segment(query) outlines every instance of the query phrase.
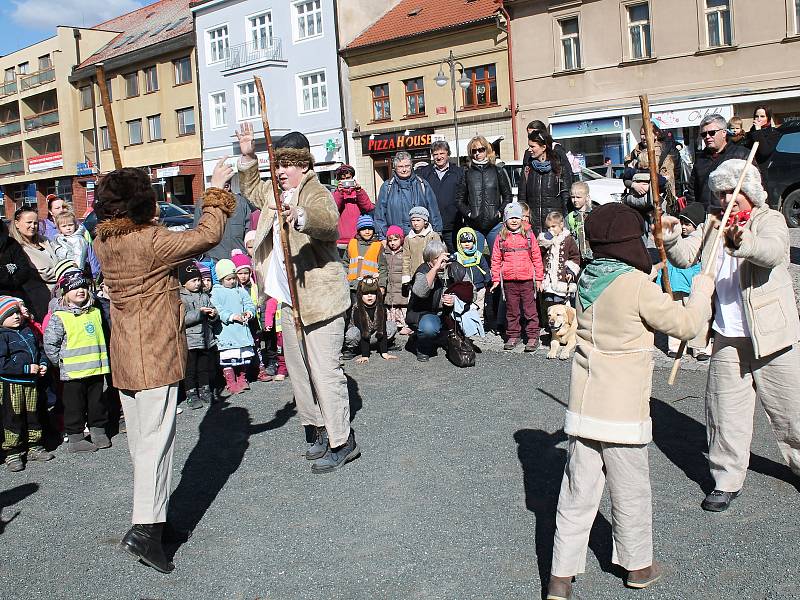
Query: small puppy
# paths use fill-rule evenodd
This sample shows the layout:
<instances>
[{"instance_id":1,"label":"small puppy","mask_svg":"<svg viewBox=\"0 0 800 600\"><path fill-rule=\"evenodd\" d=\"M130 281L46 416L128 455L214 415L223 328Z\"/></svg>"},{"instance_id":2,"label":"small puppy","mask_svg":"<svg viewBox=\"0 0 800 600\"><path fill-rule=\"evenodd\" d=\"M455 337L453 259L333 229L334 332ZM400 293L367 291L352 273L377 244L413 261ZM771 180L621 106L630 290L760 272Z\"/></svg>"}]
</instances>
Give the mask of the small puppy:
<instances>
[{"instance_id":1,"label":"small puppy","mask_svg":"<svg viewBox=\"0 0 800 600\"><path fill-rule=\"evenodd\" d=\"M569 358L571 351L576 347L576 340L577 322L575 309L569 305L552 305L548 310L548 319L551 335L550 350L547 355L548 359L558 358L565 360ZM562 344L564 346L559 353L559 349Z\"/></svg>"}]
</instances>

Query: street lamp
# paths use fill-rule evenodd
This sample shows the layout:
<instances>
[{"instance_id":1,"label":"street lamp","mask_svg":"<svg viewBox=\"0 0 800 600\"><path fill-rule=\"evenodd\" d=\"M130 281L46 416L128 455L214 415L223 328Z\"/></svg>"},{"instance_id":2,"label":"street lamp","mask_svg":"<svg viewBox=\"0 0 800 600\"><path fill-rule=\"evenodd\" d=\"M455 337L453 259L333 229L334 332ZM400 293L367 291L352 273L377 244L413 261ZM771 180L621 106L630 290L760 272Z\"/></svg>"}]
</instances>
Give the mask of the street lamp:
<instances>
[{"instance_id":1,"label":"street lamp","mask_svg":"<svg viewBox=\"0 0 800 600\"><path fill-rule=\"evenodd\" d=\"M460 162L459 139L457 118L456 95L456 83L465 90L471 86L471 80L465 73L466 69L461 62L455 60L452 50L450 50L449 57L441 61L439 71L434 80L437 86L444 87L449 80L451 85L453 117L456 146L456 165ZM450 74L449 79L442 70L446 62L449 67ZM456 66L460 68L461 77L456 81Z\"/></svg>"}]
</instances>

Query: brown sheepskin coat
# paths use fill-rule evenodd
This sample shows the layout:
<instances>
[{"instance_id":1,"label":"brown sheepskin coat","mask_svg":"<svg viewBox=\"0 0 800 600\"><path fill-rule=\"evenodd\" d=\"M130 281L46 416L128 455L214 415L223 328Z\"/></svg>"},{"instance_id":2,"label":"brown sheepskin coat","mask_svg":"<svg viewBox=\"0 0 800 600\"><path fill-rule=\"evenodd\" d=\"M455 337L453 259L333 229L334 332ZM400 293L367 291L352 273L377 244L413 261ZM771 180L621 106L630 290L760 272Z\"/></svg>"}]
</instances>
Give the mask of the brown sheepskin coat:
<instances>
[{"instance_id":1,"label":"brown sheepskin coat","mask_svg":"<svg viewBox=\"0 0 800 600\"><path fill-rule=\"evenodd\" d=\"M109 286L112 328L110 348L110 357L113 385L119 389L134 391L156 388L176 383L184 378L188 351L184 326L184 310L179 295L180 286L175 266L217 245L221 239L227 217L235 210L236 202L233 194L211 187L204 194L202 216L195 229L174 233L162 226L136 223L128 218L111 219L97 225L94 248L101 265L105 283Z\"/></svg>"}]
</instances>

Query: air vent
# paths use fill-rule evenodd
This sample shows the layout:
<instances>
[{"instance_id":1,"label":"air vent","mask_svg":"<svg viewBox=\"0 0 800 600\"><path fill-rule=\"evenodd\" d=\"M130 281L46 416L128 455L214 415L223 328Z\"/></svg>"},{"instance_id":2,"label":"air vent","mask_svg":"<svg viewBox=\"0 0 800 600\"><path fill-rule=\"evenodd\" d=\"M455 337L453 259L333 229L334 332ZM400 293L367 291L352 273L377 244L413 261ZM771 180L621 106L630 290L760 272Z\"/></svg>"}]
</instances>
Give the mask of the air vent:
<instances>
[{"instance_id":1,"label":"air vent","mask_svg":"<svg viewBox=\"0 0 800 600\"><path fill-rule=\"evenodd\" d=\"M417 7L407 13L407 16L412 17L414 17L418 15L422 12L423 8L424 7Z\"/></svg>"}]
</instances>

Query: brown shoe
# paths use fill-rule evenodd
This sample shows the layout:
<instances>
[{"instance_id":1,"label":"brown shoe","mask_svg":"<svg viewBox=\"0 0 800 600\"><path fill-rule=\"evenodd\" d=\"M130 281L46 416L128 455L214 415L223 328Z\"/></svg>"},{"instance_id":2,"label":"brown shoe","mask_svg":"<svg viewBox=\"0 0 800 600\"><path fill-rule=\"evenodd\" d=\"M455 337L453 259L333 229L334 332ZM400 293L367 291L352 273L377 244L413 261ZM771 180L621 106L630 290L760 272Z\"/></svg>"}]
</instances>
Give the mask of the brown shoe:
<instances>
[{"instance_id":1,"label":"brown shoe","mask_svg":"<svg viewBox=\"0 0 800 600\"><path fill-rule=\"evenodd\" d=\"M635 589L643 589L648 587L655 583L663 577L663 568L659 563L655 562L651 565L643 569L634 570L629 572L626 582L627 587Z\"/></svg>"},{"instance_id":2,"label":"brown shoe","mask_svg":"<svg viewBox=\"0 0 800 600\"><path fill-rule=\"evenodd\" d=\"M572 596L572 577L561 577L551 576L550 578L546 600L570 600Z\"/></svg>"}]
</instances>

